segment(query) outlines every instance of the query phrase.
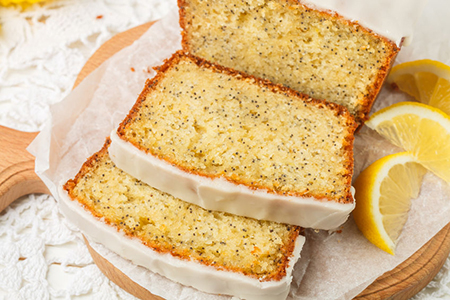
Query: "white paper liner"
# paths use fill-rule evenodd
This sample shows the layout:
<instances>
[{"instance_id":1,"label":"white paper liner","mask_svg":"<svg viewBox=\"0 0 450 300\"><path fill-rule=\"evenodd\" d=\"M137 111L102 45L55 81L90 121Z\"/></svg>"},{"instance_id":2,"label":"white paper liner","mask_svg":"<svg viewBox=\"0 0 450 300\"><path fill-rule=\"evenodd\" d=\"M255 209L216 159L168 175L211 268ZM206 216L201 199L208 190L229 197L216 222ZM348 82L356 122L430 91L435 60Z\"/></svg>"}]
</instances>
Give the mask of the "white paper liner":
<instances>
[{"instance_id":1,"label":"white paper liner","mask_svg":"<svg viewBox=\"0 0 450 300\"><path fill-rule=\"evenodd\" d=\"M126 115L144 86L145 79L154 75L151 67L160 65L163 59L170 57L173 52L180 48L180 40L177 11L175 7L170 14L152 27L136 42L115 55L90 75L65 99L51 108L51 117L43 130L28 149L36 156L36 172L46 184L53 195L57 197L57 185L73 177L87 157L100 149L105 139ZM341 233L333 233L309 231L300 262L296 265L289 299L351 299L386 271L392 269L416 251L450 221L450 186L429 172L425 177L419 198L414 200L409 219L400 238L395 257L390 255L371 245L360 233L351 218L343 227ZM396 63L424 58L436 59L450 65L450 31L449 2L445 0L430 0L417 26L412 44L400 52ZM358 134L355 141L355 177L372 162L381 157L399 150L367 128L363 128ZM148 289L168 299L224 299L224 297L206 294L179 285L168 280L159 278L142 284ZM141 283L137 278L148 277L146 272L98 245L91 243L95 249L130 277ZM384 88L374 106L373 112L392 103L411 99L404 95Z\"/></svg>"}]
</instances>

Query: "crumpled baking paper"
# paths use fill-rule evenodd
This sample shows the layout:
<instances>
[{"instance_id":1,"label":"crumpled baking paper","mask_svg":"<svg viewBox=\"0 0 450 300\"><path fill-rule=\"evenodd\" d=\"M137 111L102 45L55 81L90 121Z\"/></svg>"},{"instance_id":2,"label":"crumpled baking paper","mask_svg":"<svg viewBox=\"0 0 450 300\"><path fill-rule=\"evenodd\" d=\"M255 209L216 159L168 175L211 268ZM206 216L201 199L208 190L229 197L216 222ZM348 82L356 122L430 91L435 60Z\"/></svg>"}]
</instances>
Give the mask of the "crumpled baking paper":
<instances>
[{"instance_id":1,"label":"crumpled baking paper","mask_svg":"<svg viewBox=\"0 0 450 300\"><path fill-rule=\"evenodd\" d=\"M83 162L103 145L105 139L126 115L144 86L146 78L154 76L153 67L159 65L180 47L180 33L177 10L175 6L170 14L154 25L135 43L116 54L92 73L65 99L51 107L51 118L29 149L36 157L36 171L56 198L57 186L75 176ZM389 255L370 244L358 230L351 217L337 232L307 230L307 242L302 252L302 257L295 267L289 299L351 299L363 290L380 275L392 269L414 253L450 221L450 185L428 172L424 178L420 195L413 203L409 218L399 241L395 256ZM411 45L402 49L396 63L424 58L436 59L450 65L450 29L450 3L445 0L431 0L417 24L414 38ZM131 278L155 294L167 299L225 299L231 297L206 294L189 287L185 287L133 264L98 244L91 242L91 246ZM364 168L377 159L400 150L369 129L364 127L357 135L355 141L355 178ZM407 96L384 87L372 111L400 101L411 100Z\"/></svg>"}]
</instances>

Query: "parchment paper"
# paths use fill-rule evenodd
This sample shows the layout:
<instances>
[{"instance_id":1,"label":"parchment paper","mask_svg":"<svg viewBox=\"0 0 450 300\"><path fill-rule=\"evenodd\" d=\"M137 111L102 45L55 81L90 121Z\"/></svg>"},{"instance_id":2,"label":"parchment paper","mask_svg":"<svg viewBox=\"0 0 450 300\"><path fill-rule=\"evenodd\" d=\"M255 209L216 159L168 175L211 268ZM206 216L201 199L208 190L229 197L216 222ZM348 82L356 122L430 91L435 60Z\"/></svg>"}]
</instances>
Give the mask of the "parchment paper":
<instances>
[{"instance_id":1,"label":"parchment paper","mask_svg":"<svg viewBox=\"0 0 450 300\"><path fill-rule=\"evenodd\" d=\"M87 157L99 150L112 129L116 128L136 100L145 83L145 79L154 76L152 67L160 65L163 59L170 57L173 52L181 47L177 11L175 6L169 15L154 25L136 42L115 55L90 75L65 99L51 107L51 117L43 130L28 149L36 156L36 171L49 188L53 195L57 198L57 185L73 177ZM400 238L395 256L387 254L370 244L358 230L351 217L339 232L307 231L307 242L302 252L302 257L296 265L289 299L351 299L383 273L392 269L415 252L450 221L450 185L428 172L424 179L419 198L414 200L408 221ZM416 28L415 35L411 45L401 50L396 63L424 58L436 59L450 65L450 3L446 0L430 0ZM130 263L98 244L90 243L94 248L131 278L154 293L167 299L224 299L229 297L206 294L173 282L163 277ZM364 168L377 159L388 154L400 151L368 128L363 128L355 138L355 178ZM374 107L374 111L393 103L412 99L384 87Z\"/></svg>"}]
</instances>

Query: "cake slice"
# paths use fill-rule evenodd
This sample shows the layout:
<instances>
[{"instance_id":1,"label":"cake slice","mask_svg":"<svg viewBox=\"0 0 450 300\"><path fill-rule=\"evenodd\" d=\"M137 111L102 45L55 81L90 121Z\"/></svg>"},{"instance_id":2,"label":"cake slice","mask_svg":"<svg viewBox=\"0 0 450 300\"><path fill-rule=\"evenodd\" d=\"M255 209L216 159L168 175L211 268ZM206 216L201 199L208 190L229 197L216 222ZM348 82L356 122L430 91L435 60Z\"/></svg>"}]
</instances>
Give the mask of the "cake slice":
<instances>
[{"instance_id":1,"label":"cake slice","mask_svg":"<svg viewBox=\"0 0 450 300\"><path fill-rule=\"evenodd\" d=\"M156 77L149 81L129 114L111 135L112 143L109 151L111 158L119 168L152 186L183 200L196 204L206 209L217 210L254 218L320 229L334 229L344 222L354 207L354 202L351 192L351 182L353 170L353 145L355 122L346 109L340 105L312 99L287 88L222 67L177 51L160 69Z\"/></svg>"},{"instance_id":2,"label":"cake slice","mask_svg":"<svg viewBox=\"0 0 450 300\"><path fill-rule=\"evenodd\" d=\"M182 35L183 49L206 60L284 85L318 99L323 99L343 105L354 115L357 122L362 123L366 120L372 105L378 94L399 49L395 42L377 34L362 26L356 21L350 21L331 11L314 9L303 4L304 1L290 0L219 0L214 2L199 0L178 0L180 11L180 24L183 30ZM336 1L335 6L341 6L352 12L362 10L364 5L369 9L378 5L357 1L348 2ZM373 12L366 12L372 20L381 19ZM324 5L323 1L312 1L318 5ZM352 5L353 9L347 6Z\"/></svg>"},{"instance_id":3,"label":"cake slice","mask_svg":"<svg viewBox=\"0 0 450 300\"><path fill-rule=\"evenodd\" d=\"M132 177L116 167L109 157L107 151L109 140L103 148L87 160L75 178L68 181L60 191L60 202L63 213L88 236L125 258L177 282L211 293L232 295L247 299L285 299L289 291L293 267L299 256L304 240L300 227L242 217L221 212L209 211L192 204L180 200L168 194L155 189Z\"/></svg>"}]
</instances>

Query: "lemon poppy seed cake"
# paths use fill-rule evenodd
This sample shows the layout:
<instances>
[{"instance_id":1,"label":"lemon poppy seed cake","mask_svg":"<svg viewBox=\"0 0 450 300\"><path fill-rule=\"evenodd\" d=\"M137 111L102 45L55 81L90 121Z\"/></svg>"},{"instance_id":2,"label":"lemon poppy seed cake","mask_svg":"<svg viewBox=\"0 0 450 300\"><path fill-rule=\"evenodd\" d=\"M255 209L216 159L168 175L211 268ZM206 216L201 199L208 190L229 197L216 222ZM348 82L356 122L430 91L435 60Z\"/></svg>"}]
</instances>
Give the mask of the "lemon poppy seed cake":
<instances>
[{"instance_id":1,"label":"lemon poppy seed cake","mask_svg":"<svg viewBox=\"0 0 450 300\"><path fill-rule=\"evenodd\" d=\"M149 81L131 111L116 131L111 134L112 143L108 153L118 167L135 177L158 189L207 209L223 211L243 216L320 229L333 229L344 223L354 206L351 190L351 181L353 170L353 145L355 122L344 106L313 99L282 86L234 71L178 51L160 68L158 74Z\"/></svg>"},{"instance_id":2,"label":"lemon poppy seed cake","mask_svg":"<svg viewBox=\"0 0 450 300\"><path fill-rule=\"evenodd\" d=\"M177 282L194 287L205 292L227 294L249 299L285 299L289 290L293 266L299 257L304 240L300 227L242 217L220 212L209 211L176 198L153 188L118 169L108 156L109 140L102 149L87 160L75 178L68 181L60 192L62 209L66 216L90 237L123 257Z\"/></svg>"},{"instance_id":3,"label":"lemon poppy seed cake","mask_svg":"<svg viewBox=\"0 0 450 300\"><path fill-rule=\"evenodd\" d=\"M183 49L206 60L284 85L318 99L325 99L346 106L360 124L367 119L371 107L378 94L399 49L396 43L362 26L356 21L350 21L332 11L315 9L311 4L305 5L303 1L291 0L221 0L212 2L205 0L179 0L180 14L180 24L182 28ZM367 1L335 1L335 6L352 7L355 12L363 6L370 7L375 6ZM377 18L390 24L395 22L388 22L372 12L372 19ZM311 1L320 6L322 1Z\"/></svg>"}]
</instances>

